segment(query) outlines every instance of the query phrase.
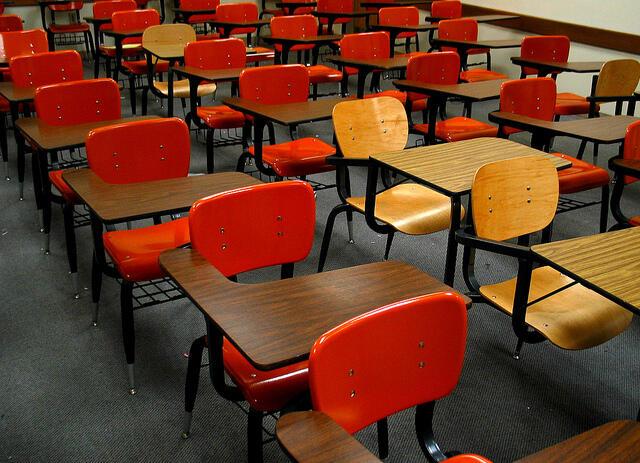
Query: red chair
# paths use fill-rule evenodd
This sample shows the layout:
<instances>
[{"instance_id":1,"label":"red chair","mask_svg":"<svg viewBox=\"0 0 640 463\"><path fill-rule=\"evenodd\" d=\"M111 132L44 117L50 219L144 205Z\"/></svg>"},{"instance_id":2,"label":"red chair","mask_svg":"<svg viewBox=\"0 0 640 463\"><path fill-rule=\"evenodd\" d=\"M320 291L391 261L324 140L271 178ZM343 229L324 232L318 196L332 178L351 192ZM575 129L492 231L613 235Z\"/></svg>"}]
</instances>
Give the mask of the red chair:
<instances>
[{"instance_id":1,"label":"red chair","mask_svg":"<svg viewBox=\"0 0 640 463\"><path fill-rule=\"evenodd\" d=\"M614 171L613 187L611 203L612 214L618 223L611 228L624 228L630 226L640 226L640 215L629 217L622 211L621 204L621 200L625 186L640 180L640 121L631 124L627 127L622 156L610 159L609 168Z\"/></svg>"},{"instance_id":2,"label":"red chair","mask_svg":"<svg viewBox=\"0 0 640 463\"><path fill-rule=\"evenodd\" d=\"M208 21L212 21L218 18L216 14L197 14L186 17L176 14L175 22L181 22L194 25L197 24L202 24L204 29L204 33L200 39L207 39L218 38L217 34L209 35L207 25ZM179 7L186 10L200 10L217 9L220 4L220 0L179 0Z\"/></svg>"},{"instance_id":3,"label":"red chair","mask_svg":"<svg viewBox=\"0 0 640 463\"><path fill-rule=\"evenodd\" d=\"M380 25L384 25L403 26L407 25L416 26L419 24L419 10L413 6L409 6L405 7L394 7L380 8L378 16ZM397 37L399 39L405 39L405 49L406 53L410 53L410 47L411 39L415 38L416 51L419 51L419 38L417 32L400 32Z\"/></svg>"},{"instance_id":4,"label":"red chair","mask_svg":"<svg viewBox=\"0 0 640 463\"><path fill-rule=\"evenodd\" d=\"M21 31L23 30L23 22L21 17L16 15L0 15L0 32L4 32Z\"/></svg>"},{"instance_id":5,"label":"red chair","mask_svg":"<svg viewBox=\"0 0 640 463\"><path fill-rule=\"evenodd\" d=\"M156 25L160 25L160 17L158 12L153 9L144 9L146 10L122 11L113 13L112 18L112 26L114 31L120 31L141 30ZM136 79L147 75L148 68L146 59L132 59L130 60L123 60L122 66L129 80L130 102L133 114L136 114ZM168 72L169 64L167 61L158 61L155 66L156 73L163 73ZM136 51L141 50L136 47L141 47L142 37L128 38L125 43L134 45Z\"/></svg>"},{"instance_id":6,"label":"red chair","mask_svg":"<svg viewBox=\"0 0 640 463\"><path fill-rule=\"evenodd\" d=\"M378 32L373 32L353 34L346 34L340 41L340 55L348 58L366 59L385 58L390 58L390 43L388 33L380 31ZM364 98L384 96L389 96L399 100L404 104L406 103L406 93L396 90L389 90L381 91L380 86L380 72L373 72L371 79L370 90L375 93L366 96ZM359 72L356 68L345 66L343 70L342 93L346 95L348 86L348 77ZM412 111L423 110L425 106L413 108L412 106Z\"/></svg>"},{"instance_id":7,"label":"red chair","mask_svg":"<svg viewBox=\"0 0 640 463\"><path fill-rule=\"evenodd\" d=\"M235 38L224 39L189 43L185 48L184 57L185 65L202 69L223 69L244 68L246 64L246 47L242 40ZM225 105L197 107L197 116L206 127L207 132L206 141L207 173L214 173L214 130L220 130L242 129L246 121L243 113L234 110ZM232 140L228 136L229 142L222 142L225 146L232 143L237 144L237 140ZM244 147L245 137L243 132L242 142ZM219 59L224 55L226 59Z\"/></svg>"},{"instance_id":8,"label":"red chair","mask_svg":"<svg viewBox=\"0 0 640 463\"><path fill-rule=\"evenodd\" d=\"M6 61L10 63L12 57L23 55L29 55L48 51L48 45L47 34L41 29L34 29L25 31L0 32L0 55L4 55ZM8 160L7 133L6 122L6 114L10 112L10 107L9 103L4 97L0 97L0 138L0 148L5 166L5 176L7 180L9 179ZM2 71L3 80L10 80L10 66Z\"/></svg>"},{"instance_id":9,"label":"red chair","mask_svg":"<svg viewBox=\"0 0 640 463\"><path fill-rule=\"evenodd\" d=\"M239 93L241 98L252 100L265 104L277 105L307 101L309 94L309 78L308 73L304 66L297 64L292 65L277 65L246 69L242 71L239 80ZM280 177L306 177L307 175L334 170L334 167L326 163L326 157L335 154L335 148L316 137L309 137L278 144L273 144L275 140L272 134L271 139L272 144L263 146L261 159L256 158L255 163L263 173ZM243 171L247 158L256 154L252 145L248 151L243 153L238 162L238 171ZM273 84L278 81L278 85Z\"/></svg>"},{"instance_id":10,"label":"red chair","mask_svg":"<svg viewBox=\"0 0 640 463\"><path fill-rule=\"evenodd\" d=\"M346 431L352 434L376 422L386 422L386 417L411 407L416 407L416 431L420 447L429 461L444 461L447 457L435 440L433 433L433 415L435 402L451 394L459 381L464 359L467 330L466 306L461 296L453 293L440 293L417 297L379 308L352 319L322 335L313 345L309 359L309 385L314 409L326 414ZM470 461L487 462L479 457ZM315 436L304 436L313 441Z\"/></svg>"},{"instance_id":11,"label":"red chair","mask_svg":"<svg viewBox=\"0 0 640 463\"><path fill-rule=\"evenodd\" d=\"M551 78L534 78L510 81L502 84L500 95L500 111L523 115L542 120L552 121L554 117L556 86L555 81ZM606 231L608 216L609 184L609 175L607 171L597 166L575 158L559 153L552 154L566 159L573 164L570 168L558 171L560 194L570 194L601 187L602 192L600 222L600 232ZM521 131L510 127L500 126L499 131L500 136L507 138L512 134ZM564 212L575 208L563 208L558 212ZM599 204L596 202L585 205Z\"/></svg>"},{"instance_id":12,"label":"red chair","mask_svg":"<svg viewBox=\"0 0 640 463\"><path fill-rule=\"evenodd\" d=\"M354 9L354 2L350 0L317 0L317 4L316 8L318 12L330 12L353 13ZM337 17L333 24L341 24L342 30L342 34L346 33L347 24L351 22L353 18L347 17ZM320 25L325 31L328 26L328 18L319 18ZM327 34L331 34L334 32L326 30Z\"/></svg>"},{"instance_id":13,"label":"red chair","mask_svg":"<svg viewBox=\"0 0 640 463\"><path fill-rule=\"evenodd\" d=\"M84 42L87 56L95 56L94 44L89 24L80 20L80 11L85 3L81 0L79 1L71 1L67 3L59 3L46 5L50 12L51 22L46 28L48 36L50 49L51 51L55 50L55 37L82 34L84 38ZM75 22L64 24L56 23L56 13L69 13L75 15Z\"/></svg>"},{"instance_id":14,"label":"red chair","mask_svg":"<svg viewBox=\"0 0 640 463\"><path fill-rule=\"evenodd\" d=\"M120 102L120 93L117 85L112 79L95 79L91 80L80 80L41 86L37 88L34 99L35 107L39 119L46 124L54 126L67 126L100 121L106 121L120 118L121 113ZM78 270L75 255L75 236L73 232L73 206L81 202L62 178L60 169L79 166L85 164L84 158L70 156L70 159L59 158L59 163L54 162L47 180L44 174L42 180L44 190L43 207L43 218L45 238L45 253L49 252L49 235L51 219L51 201L63 202L64 208L65 231L70 268ZM51 195L51 183L60 192L61 198L56 198ZM78 294L77 273L73 273L73 278L76 285L76 295ZM76 70L73 77L82 79L82 73ZM46 172L47 167L40 165L41 172ZM46 162L44 158L40 152L40 163Z\"/></svg>"},{"instance_id":15,"label":"red chair","mask_svg":"<svg viewBox=\"0 0 640 463\"><path fill-rule=\"evenodd\" d=\"M258 9L256 3L230 3L219 5L216 11L216 19L222 21L252 21L258 19ZM228 36L246 34L247 36L247 44L252 44L252 36L256 31L256 27L246 27L244 28L233 28L229 31ZM222 35L227 35L224 28L218 28L218 32Z\"/></svg>"},{"instance_id":16,"label":"red chair","mask_svg":"<svg viewBox=\"0 0 640 463\"><path fill-rule=\"evenodd\" d=\"M104 45L103 40L102 31L114 29L112 23L108 22L100 25L98 29L94 29L94 33L98 35L98 40L99 46L94 59L94 78L98 78L100 62L100 56L105 57L106 63L106 73L107 77L111 77L111 62L115 57L115 45L108 46ZM93 4L93 17L97 19L110 19L115 12L136 10L138 4L133 0L110 0L106 1L99 1ZM131 39L126 39L123 42L123 55L126 57L134 56L142 52L140 45Z\"/></svg>"},{"instance_id":17,"label":"red chair","mask_svg":"<svg viewBox=\"0 0 640 463\"><path fill-rule=\"evenodd\" d=\"M454 19L462 17L462 5L461 1L457 0L438 0L431 3L431 16L435 18L448 19Z\"/></svg>"},{"instance_id":18,"label":"red chair","mask_svg":"<svg viewBox=\"0 0 640 463\"><path fill-rule=\"evenodd\" d=\"M463 41L476 41L478 38L478 24L475 19L467 18L459 18L457 19L443 20L438 23L438 34L439 38ZM460 74L460 80L468 82L473 82L489 80L506 79L507 75L491 71L491 55L489 49L481 48L472 48L467 51L468 55L486 54L486 59L487 69L476 68L469 70L465 67ZM455 51L455 48L443 46L440 51Z\"/></svg>"},{"instance_id":19,"label":"red chair","mask_svg":"<svg viewBox=\"0 0 640 463\"><path fill-rule=\"evenodd\" d=\"M306 258L312 247L315 225L315 202L313 189L305 182L290 181L252 186L215 195L195 202L189 216L189 229L193 249L203 256L223 276L235 280L236 275L259 268L281 265L283 278L292 277L294 264ZM250 462L262 462L262 423L264 414L277 412L308 389L306 361L268 371L258 370L208 322L207 335L195 340L191 347L185 389L185 417L182 437L187 438L190 433L191 419L197 392L203 349L208 346L210 359L209 368L215 388L223 397L235 401L247 401L249 405L248 430L248 453ZM229 211L248 210L253 210L252 214L236 214ZM225 384L225 371L236 387ZM223 228L230 231L222 236L218 231Z\"/></svg>"},{"instance_id":20,"label":"red chair","mask_svg":"<svg viewBox=\"0 0 640 463\"><path fill-rule=\"evenodd\" d=\"M190 159L190 137L188 128L182 120L175 118L163 118L122 123L94 130L89 133L86 140L87 159L90 167L104 182L118 184L141 182L183 177L188 175ZM134 304L134 286L166 277L157 259L162 251L189 244L189 231L187 218L161 223L157 217L155 225L129 230L107 232L103 234L103 245L115 268L115 276L121 279L121 304L123 339L129 378L129 394L136 394L134 370L135 355ZM92 287L95 306L94 321L96 325L102 273L106 265L95 252L92 270ZM153 300L152 302L138 302L138 308L161 303ZM113 267L108 272L113 275ZM169 296L164 302L172 300Z\"/></svg>"},{"instance_id":21,"label":"red chair","mask_svg":"<svg viewBox=\"0 0 640 463\"><path fill-rule=\"evenodd\" d=\"M273 17L270 23L271 33L272 37L296 37L315 36L317 33L317 25L316 18L310 15L297 15L293 16L283 16ZM305 66L309 76L309 81L313 88L313 99L315 100L318 95L318 84L323 83L338 83L343 79L343 74L339 70L323 65L317 65L318 49L315 45L294 45L290 50L299 52L313 50L313 58L311 66ZM280 56L282 52L282 45L275 43L276 57L276 63L280 62Z\"/></svg>"},{"instance_id":22,"label":"red chair","mask_svg":"<svg viewBox=\"0 0 640 463\"><path fill-rule=\"evenodd\" d=\"M457 53L449 51L450 52L436 52L410 58L407 70L407 79L438 84L453 85L458 83L458 75L460 67L460 59ZM496 137L498 132L497 127L488 124L468 117L455 117L436 122L436 138L448 142L452 142L481 137ZM428 124L417 124L413 126L413 131L428 136ZM467 114L471 107L467 106ZM410 98L414 98L410 92Z\"/></svg>"}]
</instances>

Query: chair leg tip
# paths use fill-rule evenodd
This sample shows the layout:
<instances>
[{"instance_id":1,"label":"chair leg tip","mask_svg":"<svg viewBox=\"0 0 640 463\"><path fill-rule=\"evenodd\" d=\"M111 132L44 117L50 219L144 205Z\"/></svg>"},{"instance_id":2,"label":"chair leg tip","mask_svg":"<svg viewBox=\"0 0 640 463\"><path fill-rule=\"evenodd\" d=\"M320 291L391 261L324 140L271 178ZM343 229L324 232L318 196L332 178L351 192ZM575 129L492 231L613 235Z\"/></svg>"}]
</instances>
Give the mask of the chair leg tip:
<instances>
[{"instance_id":1,"label":"chair leg tip","mask_svg":"<svg viewBox=\"0 0 640 463\"><path fill-rule=\"evenodd\" d=\"M128 394L131 395L135 395L137 392L136 388L129 388L128 390Z\"/></svg>"},{"instance_id":2,"label":"chair leg tip","mask_svg":"<svg viewBox=\"0 0 640 463\"><path fill-rule=\"evenodd\" d=\"M355 241L352 239L351 238L348 242L350 243L348 244L355 244Z\"/></svg>"},{"instance_id":3,"label":"chair leg tip","mask_svg":"<svg viewBox=\"0 0 640 463\"><path fill-rule=\"evenodd\" d=\"M98 325L97 321L93 321L92 324L93 327L97 327Z\"/></svg>"},{"instance_id":4,"label":"chair leg tip","mask_svg":"<svg viewBox=\"0 0 640 463\"><path fill-rule=\"evenodd\" d=\"M181 432L181 438L184 440L188 439L190 436L190 432L186 431L182 431L184 432Z\"/></svg>"}]
</instances>

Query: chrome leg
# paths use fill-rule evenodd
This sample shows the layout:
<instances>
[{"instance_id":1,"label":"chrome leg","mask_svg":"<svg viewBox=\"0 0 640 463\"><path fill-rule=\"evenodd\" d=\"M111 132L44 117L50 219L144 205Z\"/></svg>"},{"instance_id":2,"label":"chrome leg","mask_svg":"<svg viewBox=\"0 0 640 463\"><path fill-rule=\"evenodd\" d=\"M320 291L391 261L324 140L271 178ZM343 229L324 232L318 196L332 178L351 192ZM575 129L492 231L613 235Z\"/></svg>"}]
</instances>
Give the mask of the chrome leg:
<instances>
[{"instance_id":1,"label":"chrome leg","mask_svg":"<svg viewBox=\"0 0 640 463\"><path fill-rule=\"evenodd\" d=\"M192 420L192 412L186 412L186 410L183 416L183 430L181 434L181 438L186 439L190 436L190 431Z\"/></svg>"},{"instance_id":2,"label":"chrome leg","mask_svg":"<svg viewBox=\"0 0 640 463\"><path fill-rule=\"evenodd\" d=\"M19 200L22 201L23 201L24 197L24 182L20 182L19 185Z\"/></svg>"},{"instance_id":3,"label":"chrome leg","mask_svg":"<svg viewBox=\"0 0 640 463\"><path fill-rule=\"evenodd\" d=\"M5 170L5 179L6 181L10 181L9 170L9 165L8 161L6 161L4 162Z\"/></svg>"},{"instance_id":4,"label":"chrome leg","mask_svg":"<svg viewBox=\"0 0 640 463\"><path fill-rule=\"evenodd\" d=\"M94 305L93 315L93 319L92 324L94 327L97 326L98 322L99 306L99 302L95 302Z\"/></svg>"},{"instance_id":5,"label":"chrome leg","mask_svg":"<svg viewBox=\"0 0 640 463\"><path fill-rule=\"evenodd\" d=\"M348 230L349 242L350 244L354 244L353 233L353 221L349 221L347 222Z\"/></svg>"},{"instance_id":6,"label":"chrome leg","mask_svg":"<svg viewBox=\"0 0 640 463\"><path fill-rule=\"evenodd\" d=\"M79 299L80 295L80 290L78 273L77 272L74 272L70 273L72 279L74 290L74 299Z\"/></svg>"},{"instance_id":7,"label":"chrome leg","mask_svg":"<svg viewBox=\"0 0 640 463\"><path fill-rule=\"evenodd\" d=\"M50 236L49 232L44 234L43 247L42 251L43 250L45 255L49 255L50 253Z\"/></svg>"},{"instance_id":8,"label":"chrome leg","mask_svg":"<svg viewBox=\"0 0 640 463\"><path fill-rule=\"evenodd\" d=\"M133 364L127 364L128 375L129 385L129 389L128 391L130 395L135 395L137 391L136 392L135 381L135 364L131 363Z\"/></svg>"}]
</instances>

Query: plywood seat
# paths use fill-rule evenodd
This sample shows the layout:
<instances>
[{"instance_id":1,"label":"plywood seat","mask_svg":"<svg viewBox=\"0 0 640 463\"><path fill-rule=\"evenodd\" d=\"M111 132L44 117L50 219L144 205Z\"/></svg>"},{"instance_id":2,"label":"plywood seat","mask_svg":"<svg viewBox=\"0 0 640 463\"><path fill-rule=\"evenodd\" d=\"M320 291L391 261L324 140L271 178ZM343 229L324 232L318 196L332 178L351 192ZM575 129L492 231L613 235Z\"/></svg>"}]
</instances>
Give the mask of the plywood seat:
<instances>
[{"instance_id":1,"label":"plywood seat","mask_svg":"<svg viewBox=\"0 0 640 463\"><path fill-rule=\"evenodd\" d=\"M173 89L175 98L189 98L190 93L189 82L188 79L173 81L174 87ZM210 95L215 93L217 87L215 83L206 83L198 85L197 93L198 97ZM163 94L163 95L168 96L168 82L154 81L154 88Z\"/></svg>"},{"instance_id":2,"label":"plywood seat","mask_svg":"<svg viewBox=\"0 0 640 463\"><path fill-rule=\"evenodd\" d=\"M123 44L123 56L126 57L134 56L142 52L142 47L140 43L132 43L128 44ZM116 47L111 45L100 45L99 49L101 53L107 56L111 57L115 57L116 51Z\"/></svg>"},{"instance_id":3,"label":"plywood seat","mask_svg":"<svg viewBox=\"0 0 640 463\"><path fill-rule=\"evenodd\" d=\"M629 325L632 319L632 313L581 285L576 284L528 307L525 322L558 347L572 350L590 348L606 342L624 331ZM572 283L572 279L549 267L533 269L529 297L529 302L533 301L565 286ZM480 287L480 293L492 304L509 315L513 315L513 304L516 285L516 277L503 282Z\"/></svg>"},{"instance_id":4,"label":"plywood seat","mask_svg":"<svg viewBox=\"0 0 640 463\"><path fill-rule=\"evenodd\" d=\"M417 184L401 184L380 193L376 196L375 218L392 226L399 231L406 234L415 235L427 234L448 229L451 222L451 202L449 198L435 191ZM347 197L347 203L360 212L365 213L365 197ZM461 215L464 216L464 209Z\"/></svg>"},{"instance_id":5,"label":"plywood seat","mask_svg":"<svg viewBox=\"0 0 640 463\"><path fill-rule=\"evenodd\" d=\"M507 75L493 71L485 69L476 68L469 70L460 72L460 80L467 82L479 82L483 81L494 80L506 79L509 77Z\"/></svg>"}]
</instances>

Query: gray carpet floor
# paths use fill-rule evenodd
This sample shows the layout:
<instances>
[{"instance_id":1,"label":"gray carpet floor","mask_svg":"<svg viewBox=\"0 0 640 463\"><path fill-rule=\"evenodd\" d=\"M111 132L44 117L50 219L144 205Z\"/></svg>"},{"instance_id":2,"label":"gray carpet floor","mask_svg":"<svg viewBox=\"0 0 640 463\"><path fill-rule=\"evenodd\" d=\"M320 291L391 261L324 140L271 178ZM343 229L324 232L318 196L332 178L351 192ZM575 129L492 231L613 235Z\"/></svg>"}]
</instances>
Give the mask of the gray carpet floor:
<instances>
[{"instance_id":1,"label":"gray carpet floor","mask_svg":"<svg viewBox=\"0 0 640 463\"><path fill-rule=\"evenodd\" d=\"M130 397L126 390L126 372L121 337L118 283L106 277L103 289L99 326L92 328L89 283L91 247L90 230L86 227L77 230L81 282L85 289L78 300L74 300L66 261L61 210L54 208L50 256L40 252L42 243L29 172L24 201L18 201L14 143L10 143L11 181L0 180L0 281L0 461L37 462L76 462L191 461L230 462L246 460L245 415L234 405L217 396L206 375L202 375L190 439L180 439L187 352L191 341L205 332L201 315L186 299L136 312L138 394ZM510 358L516 342L509 319L485 304L475 304L469 312L469 330L465 366L457 389L436 407L435 433L443 448L482 454L496 462L511 461L610 420L635 418L640 402L638 386L640 327L635 320L627 331L610 342L590 350L575 352L563 351L547 343L525 346L521 361ZM345 220L338 219L326 269L334 269L382 260L385 239L368 229L361 216L355 216L355 244L348 244ZM390 258L408 262L439 278L443 276L446 233L420 237L397 235ZM412 410L390 418L390 462L424 461L414 436ZM597 233L598 207L560 215L556 220L554 240ZM314 273L327 214L339 201L332 188L317 194L316 240L311 255L295 268L298 275ZM480 254L477 271L483 282L496 281L515 275L516 262ZM216 163L218 171L233 170L241 147L218 148ZM203 139L193 134L191 172L205 172ZM331 123L325 122L301 127L300 136L317 135L331 142ZM287 461L276 442L265 445L265 462ZM276 270L251 273L241 278L244 283L278 277ZM482 119L498 106L496 101L474 105L474 116ZM558 138L555 148L568 154L576 154L578 142ZM371 449L375 449L375 428L358 432L358 438ZM364 189L365 171L355 169L351 177L355 190ZM631 208L640 202L640 189L631 187L625 203ZM614 147L601 147L601 165L618 150ZM461 104L449 104L449 115L461 114ZM228 95L229 87L221 84L217 97ZM277 140L287 140L287 132L278 127ZM455 287L464 292L464 283L458 273ZM324 174L317 179L332 183L334 174ZM123 94L124 113L128 114L128 94ZM157 101L150 112L164 114ZM598 192L579 195L583 198L597 198ZM527 143L526 135L514 139Z\"/></svg>"}]
</instances>

